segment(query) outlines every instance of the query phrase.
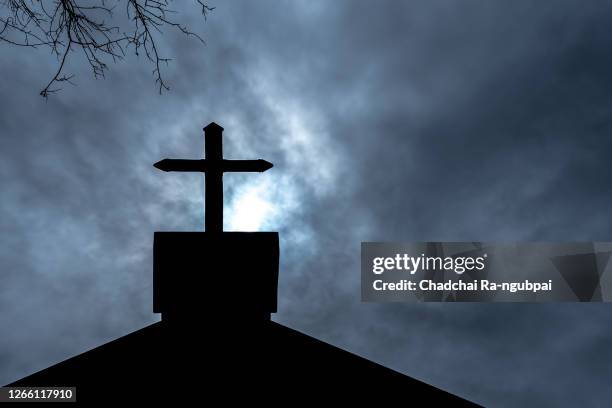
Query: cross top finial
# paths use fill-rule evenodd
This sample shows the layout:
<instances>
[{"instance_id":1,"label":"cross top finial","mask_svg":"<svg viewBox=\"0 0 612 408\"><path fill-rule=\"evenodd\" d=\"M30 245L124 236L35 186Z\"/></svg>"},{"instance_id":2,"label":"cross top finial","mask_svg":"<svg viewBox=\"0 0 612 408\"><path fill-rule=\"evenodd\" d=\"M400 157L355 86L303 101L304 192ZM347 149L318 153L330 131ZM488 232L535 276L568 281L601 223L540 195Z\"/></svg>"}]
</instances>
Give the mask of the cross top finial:
<instances>
[{"instance_id":1,"label":"cross top finial","mask_svg":"<svg viewBox=\"0 0 612 408\"><path fill-rule=\"evenodd\" d=\"M223 132L224 128L215 122L211 122L202 129L206 132L208 128L209 129L218 129Z\"/></svg>"},{"instance_id":2,"label":"cross top finial","mask_svg":"<svg viewBox=\"0 0 612 408\"><path fill-rule=\"evenodd\" d=\"M205 135L205 159L194 160L178 159L164 159L154 164L154 167L166 172L172 171L189 172L205 172L205 230L209 232L222 232L223 228L223 172L263 172L273 167L273 164L262 159L254 160L229 160L223 159L222 148L222 133L224 129L214 121L203 128Z\"/></svg>"}]
</instances>

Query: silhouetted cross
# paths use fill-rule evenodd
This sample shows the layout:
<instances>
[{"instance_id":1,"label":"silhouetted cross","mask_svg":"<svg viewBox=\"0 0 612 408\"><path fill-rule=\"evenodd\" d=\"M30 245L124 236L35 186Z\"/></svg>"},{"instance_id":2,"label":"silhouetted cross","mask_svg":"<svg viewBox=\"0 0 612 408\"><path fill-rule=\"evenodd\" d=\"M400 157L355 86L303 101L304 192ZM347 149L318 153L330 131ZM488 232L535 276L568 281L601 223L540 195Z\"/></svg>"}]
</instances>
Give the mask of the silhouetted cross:
<instances>
[{"instance_id":1,"label":"silhouetted cross","mask_svg":"<svg viewBox=\"0 0 612 408\"><path fill-rule=\"evenodd\" d=\"M273 167L272 163L261 159L255 160L224 160L222 152L222 136L223 128L216 123L212 122L204 128L205 136L205 159L194 160L176 159L163 159L153 165L162 171L205 172L205 230L211 232L221 232L223 228L223 172L263 172Z\"/></svg>"}]
</instances>

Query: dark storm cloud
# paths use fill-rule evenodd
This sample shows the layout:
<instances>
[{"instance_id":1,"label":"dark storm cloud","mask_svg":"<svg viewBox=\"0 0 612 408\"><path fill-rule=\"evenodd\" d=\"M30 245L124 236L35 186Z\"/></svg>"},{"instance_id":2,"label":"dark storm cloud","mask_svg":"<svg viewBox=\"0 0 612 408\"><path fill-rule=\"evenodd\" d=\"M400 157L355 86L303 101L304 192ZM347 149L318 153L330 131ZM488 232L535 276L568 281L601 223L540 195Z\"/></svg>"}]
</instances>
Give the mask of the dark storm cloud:
<instances>
[{"instance_id":1,"label":"dark storm cloud","mask_svg":"<svg viewBox=\"0 0 612 408\"><path fill-rule=\"evenodd\" d=\"M363 240L610 240L607 208L612 190L607 181L612 77L611 8L603 3L433 2L337 3L236 3L219 5L201 29L207 40L206 48L171 34L162 39L166 53L175 58L166 71L171 92L158 98L147 66L132 59L113 68L106 81L90 81L86 66L72 64L79 83L44 103L35 93L54 65L39 54L4 48L1 114L2 239L0 248L2 327L9 327L0 338L0 382L6 382L151 322L151 241L153 230L202 228L201 181L199 176L157 174L150 164L163 157L199 157L202 152L201 126L214 119L226 128L226 155L240 158L263 157L275 163L275 170L262 175L231 175L227 179L228 222L239 227L261 217L258 228L280 230L282 242L279 321L488 406L594 406L612 395L608 386L612 319L608 305L379 305L359 303L359 243Z\"/></svg>"}]
</instances>

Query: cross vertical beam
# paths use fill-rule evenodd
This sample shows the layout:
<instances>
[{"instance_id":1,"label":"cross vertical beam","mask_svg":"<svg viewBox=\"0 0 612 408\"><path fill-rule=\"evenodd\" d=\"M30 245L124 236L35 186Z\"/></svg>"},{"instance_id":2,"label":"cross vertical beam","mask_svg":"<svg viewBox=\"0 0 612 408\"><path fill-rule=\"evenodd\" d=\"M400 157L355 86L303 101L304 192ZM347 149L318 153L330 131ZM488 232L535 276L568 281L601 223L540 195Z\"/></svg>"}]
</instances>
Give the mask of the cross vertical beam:
<instances>
[{"instance_id":1,"label":"cross vertical beam","mask_svg":"<svg viewBox=\"0 0 612 408\"><path fill-rule=\"evenodd\" d=\"M223 174L222 163L223 159L222 146L222 133L224 129L220 126L213 122L204 128L205 138L205 160L210 163L210 169L205 172L205 230L209 232L223 232Z\"/></svg>"}]
</instances>

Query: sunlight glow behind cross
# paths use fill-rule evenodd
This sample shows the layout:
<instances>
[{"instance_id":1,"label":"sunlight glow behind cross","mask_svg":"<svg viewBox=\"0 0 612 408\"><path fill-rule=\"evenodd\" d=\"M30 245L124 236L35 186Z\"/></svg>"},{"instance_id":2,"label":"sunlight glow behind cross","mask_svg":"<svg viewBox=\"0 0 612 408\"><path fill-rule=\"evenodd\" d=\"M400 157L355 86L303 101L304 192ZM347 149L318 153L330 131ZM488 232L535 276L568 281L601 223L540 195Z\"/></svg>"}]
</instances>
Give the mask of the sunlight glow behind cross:
<instances>
[{"instance_id":1,"label":"sunlight glow behind cross","mask_svg":"<svg viewBox=\"0 0 612 408\"><path fill-rule=\"evenodd\" d=\"M227 211L227 222L225 229L229 231L256 231L264 229L272 218L275 212L275 206L267 199L264 186L266 183L247 184L238 190Z\"/></svg>"},{"instance_id":2,"label":"sunlight glow behind cross","mask_svg":"<svg viewBox=\"0 0 612 408\"><path fill-rule=\"evenodd\" d=\"M262 175L260 179L255 182L245 182L240 185L236 186L231 199L228 203L225 210L226 215L224 229L228 231L257 231L269 229L281 229L293 220L300 208L299 191L295 179L290 175L285 175L270 177Z\"/></svg>"}]
</instances>

